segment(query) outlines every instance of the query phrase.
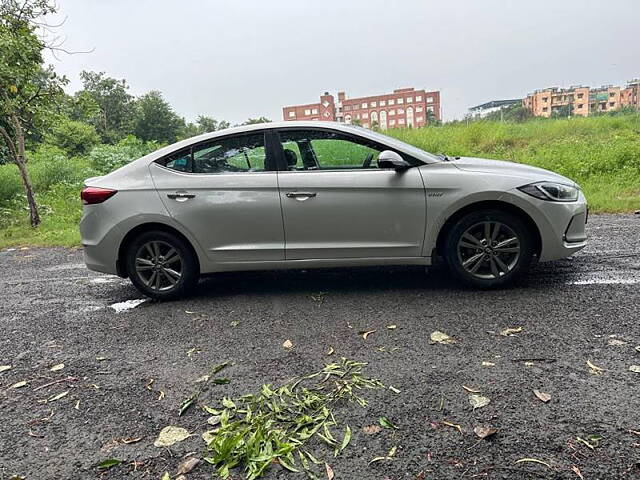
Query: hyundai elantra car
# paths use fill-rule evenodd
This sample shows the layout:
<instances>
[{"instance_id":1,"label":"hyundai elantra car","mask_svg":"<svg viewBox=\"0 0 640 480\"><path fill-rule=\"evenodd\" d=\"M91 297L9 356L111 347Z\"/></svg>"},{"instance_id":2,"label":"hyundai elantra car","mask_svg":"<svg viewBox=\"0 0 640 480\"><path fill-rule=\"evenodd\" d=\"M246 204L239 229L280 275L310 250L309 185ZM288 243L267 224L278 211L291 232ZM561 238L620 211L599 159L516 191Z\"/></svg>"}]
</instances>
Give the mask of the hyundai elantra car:
<instances>
[{"instance_id":1,"label":"hyundai elantra car","mask_svg":"<svg viewBox=\"0 0 640 480\"><path fill-rule=\"evenodd\" d=\"M160 149L102 177L87 179L81 194L84 206L80 227L86 265L93 270L129 278L140 291L153 298L168 299L190 293L201 275L226 271L384 265L431 265L442 261L456 279L475 287L498 287L513 281L534 263L565 258L585 247L585 227L588 212L585 198L576 182L549 171L512 162L435 155L371 130L345 124L312 121L274 123L244 126L201 135Z\"/></svg>"}]
</instances>

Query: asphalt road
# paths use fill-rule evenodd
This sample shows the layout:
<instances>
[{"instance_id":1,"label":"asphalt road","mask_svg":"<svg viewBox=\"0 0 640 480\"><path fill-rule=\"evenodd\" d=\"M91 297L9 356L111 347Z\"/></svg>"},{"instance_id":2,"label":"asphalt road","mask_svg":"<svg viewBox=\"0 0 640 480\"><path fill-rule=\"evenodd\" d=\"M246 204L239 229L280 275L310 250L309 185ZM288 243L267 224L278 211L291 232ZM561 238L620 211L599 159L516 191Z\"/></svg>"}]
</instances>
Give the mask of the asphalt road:
<instances>
[{"instance_id":1,"label":"asphalt road","mask_svg":"<svg viewBox=\"0 0 640 480\"><path fill-rule=\"evenodd\" d=\"M336 479L549 478L586 479L640 478L640 433L640 402L640 374L628 370L639 363L640 215L592 216L588 226L590 245L572 259L538 266L514 288L484 292L464 289L452 283L442 271L425 272L412 268L308 271L226 274L204 280L193 297L170 303L146 303L118 313L110 305L141 297L127 281L86 271L80 249L35 249L0 251L0 364L13 367L0 373L0 480L19 474L28 479L141 478L159 479L166 470L174 480L177 464L188 451L200 456L204 445L200 435L207 416L197 408L178 418L179 404L194 391L194 381L221 360L235 363L224 372L232 383L209 388L200 401L213 406L223 395L237 396L254 391L263 383L278 384L314 370L338 356L369 362L366 373L401 391L378 390L365 393L369 406L343 405L336 410L337 418L351 425L354 433L350 446L337 458L326 451ZM167 449L152 446L161 428L178 424L195 435ZM376 423L382 415L393 421L399 428L365 436L361 428ZM464 385L481 391L491 402L485 407L472 410ZM430 334L439 329L458 340L453 345L430 344ZM479 441L472 429L485 424L500 430L488 439ZM94 465L108 457L123 460L122 464L100 474ZM187 479L211 478L212 468L200 463ZM304 478L274 465L266 478ZM394 445L398 449L393 459L369 464L370 459L387 453ZM549 394L552 400L545 404L533 394L533 388ZM512 336L499 335L504 328L523 328ZM113 440L141 437L137 443L123 444ZM290 351L281 346L286 339L295 345ZM357 332L375 330L366 340ZM603 370L593 374L587 361ZM441 422L461 425L461 432ZM51 371L51 367L64 363L64 369ZM24 380L24 387L8 388ZM327 357L330 346L337 352Z\"/></svg>"}]
</instances>

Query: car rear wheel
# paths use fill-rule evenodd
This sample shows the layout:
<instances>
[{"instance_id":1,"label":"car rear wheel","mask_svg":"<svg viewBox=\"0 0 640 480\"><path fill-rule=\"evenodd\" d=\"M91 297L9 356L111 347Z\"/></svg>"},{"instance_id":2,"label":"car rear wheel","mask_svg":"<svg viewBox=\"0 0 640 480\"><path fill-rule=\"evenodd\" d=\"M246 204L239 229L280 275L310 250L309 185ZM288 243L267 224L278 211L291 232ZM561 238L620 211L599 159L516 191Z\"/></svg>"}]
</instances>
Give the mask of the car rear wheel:
<instances>
[{"instance_id":1,"label":"car rear wheel","mask_svg":"<svg viewBox=\"0 0 640 480\"><path fill-rule=\"evenodd\" d=\"M156 299L171 299L180 297L190 292L197 282L199 274L198 263L192 250L181 238L168 232L160 231L150 231L141 234L132 241L127 249L126 262L129 277L136 288L149 297Z\"/></svg>"},{"instance_id":2,"label":"car rear wheel","mask_svg":"<svg viewBox=\"0 0 640 480\"><path fill-rule=\"evenodd\" d=\"M526 224L518 216L499 210L484 210L469 213L457 221L450 230L445 243L445 256L448 266L455 277L467 284L478 287L498 287L509 283L528 270L534 255L532 235Z\"/></svg>"}]
</instances>

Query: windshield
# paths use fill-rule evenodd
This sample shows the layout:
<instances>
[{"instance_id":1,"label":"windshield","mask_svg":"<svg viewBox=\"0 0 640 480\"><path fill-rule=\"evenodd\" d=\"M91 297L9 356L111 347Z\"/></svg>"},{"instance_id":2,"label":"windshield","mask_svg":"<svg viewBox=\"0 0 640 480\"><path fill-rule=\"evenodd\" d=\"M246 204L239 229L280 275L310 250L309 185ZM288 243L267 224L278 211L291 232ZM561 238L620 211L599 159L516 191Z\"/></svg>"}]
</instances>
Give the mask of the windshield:
<instances>
[{"instance_id":1,"label":"windshield","mask_svg":"<svg viewBox=\"0 0 640 480\"><path fill-rule=\"evenodd\" d=\"M358 135L365 136L373 140L390 146L420 159L426 157L431 161L436 161L441 162L443 159L439 156L418 148L410 144L397 139L366 128L352 125L348 125L348 128L354 130Z\"/></svg>"}]
</instances>

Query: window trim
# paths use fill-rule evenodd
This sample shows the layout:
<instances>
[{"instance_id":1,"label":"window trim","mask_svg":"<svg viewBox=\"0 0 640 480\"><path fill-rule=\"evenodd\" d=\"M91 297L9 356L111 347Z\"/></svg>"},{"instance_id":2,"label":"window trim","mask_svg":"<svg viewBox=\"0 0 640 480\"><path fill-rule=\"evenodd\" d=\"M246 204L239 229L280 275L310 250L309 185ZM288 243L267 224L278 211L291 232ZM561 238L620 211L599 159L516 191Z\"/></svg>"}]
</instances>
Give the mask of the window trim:
<instances>
[{"instance_id":1,"label":"window trim","mask_svg":"<svg viewBox=\"0 0 640 480\"><path fill-rule=\"evenodd\" d=\"M353 139L355 143L363 144L367 147L367 143L371 144L370 148L379 149L380 151L389 150L396 152L404 159L411 164L411 168L422 166L424 162L410 155L395 149L387 145L371 139L340 130L335 130L330 128L316 127L292 127L281 127L273 130L274 138L277 142L274 146L277 153L276 164L278 168L278 173L306 173L329 172L378 172L388 171L388 169L368 168L366 169L359 167L332 168L308 170L289 170L288 166L284 157L284 150L280 135L281 132L292 131L307 131L339 134L348 139Z\"/></svg>"},{"instance_id":2,"label":"window trim","mask_svg":"<svg viewBox=\"0 0 640 480\"><path fill-rule=\"evenodd\" d=\"M278 171L278 165L276 153L270 145L274 141L273 136L269 134L271 130L263 129L264 130L247 131L218 136L203 140L194 143L175 150L151 162L174 173L189 175L225 175L274 173ZM263 134L265 153L265 170L259 171L215 172L208 173L204 172L194 172L195 163L193 157L194 149L202 145L218 141L223 141L230 138L248 136L258 134ZM168 158L188 148L190 152L191 171L179 171L166 166L166 162ZM274 160L270 161L271 157Z\"/></svg>"}]
</instances>

